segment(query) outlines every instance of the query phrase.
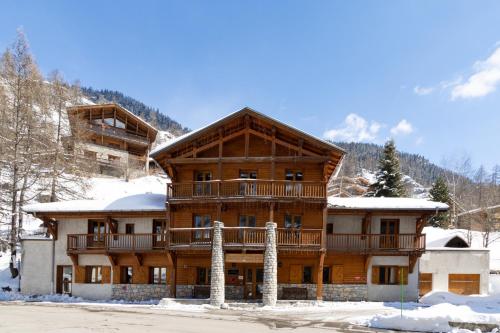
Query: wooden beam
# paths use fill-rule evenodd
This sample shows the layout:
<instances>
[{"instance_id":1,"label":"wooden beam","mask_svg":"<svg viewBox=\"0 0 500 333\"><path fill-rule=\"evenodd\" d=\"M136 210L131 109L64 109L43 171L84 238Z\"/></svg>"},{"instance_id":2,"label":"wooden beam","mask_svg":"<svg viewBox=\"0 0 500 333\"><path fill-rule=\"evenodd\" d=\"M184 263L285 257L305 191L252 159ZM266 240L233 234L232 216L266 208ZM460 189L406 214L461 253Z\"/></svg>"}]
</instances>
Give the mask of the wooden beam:
<instances>
[{"instance_id":1,"label":"wooden beam","mask_svg":"<svg viewBox=\"0 0 500 333\"><path fill-rule=\"evenodd\" d=\"M171 280L170 287L171 285L170 297L175 298L176 298L177 275L177 256L175 253L171 253L171 258L173 263L171 273Z\"/></svg>"},{"instance_id":2,"label":"wooden beam","mask_svg":"<svg viewBox=\"0 0 500 333\"><path fill-rule=\"evenodd\" d=\"M216 163L219 161L219 157L211 157L199 158L201 157L194 158L178 157L176 158L167 158L160 161L166 164L170 164L174 165L181 164L205 164ZM275 156L274 159L275 162L313 163L321 163L325 162L329 158L324 156L304 156L300 157L296 156ZM270 156L251 156L247 158L243 157L221 157L222 163L249 163L272 162L274 157Z\"/></svg>"},{"instance_id":3,"label":"wooden beam","mask_svg":"<svg viewBox=\"0 0 500 333\"><path fill-rule=\"evenodd\" d=\"M410 274L413 273L414 269L415 266L418 258L418 256L413 254L410 254L408 259L409 261L409 270L408 270Z\"/></svg>"},{"instance_id":4,"label":"wooden beam","mask_svg":"<svg viewBox=\"0 0 500 333\"><path fill-rule=\"evenodd\" d=\"M78 254L69 254L69 256L74 266L79 266L78 261Z\"/></svg>"},{"instance_id":5,"label":"wooden beam","mask_svg":"<svg viewBox=\"0 0 500 333\"><path fill-rule=\"evenodd\" d=\"M370 264L371 263L372 255L369 255L365 256L365 258L364 271L367 272Z\"/></svg>"},{"instance_id":6,"label":"wooden beam","mask_svg":"<svg viewBox=\"0 0 500 333\"><path fill-rule=\"evenodd\" d=\"M51 235L54 240L57 240L58 238L58 223L57 221L45 216L42 216L41 218L43 222L44 227L48 228L47 229L47 232Z\"/></svg>"},{"instance_id":7,"label":"wooden beam","mask_svg":"<svg viewBox=\"0 0 500 333\"><path fill-rule=\"evenodd\" d=\"M108 259L109 260L111 265L113 266L117 266L117 257L112 255L107 255Z\"/></svg>"},{"instance_id":8,"label":"wooden beam","mask_svg":"<svg viewBox=\"0 0 500 333\"><path fill-rule=\"evenodd\" d=\"M138 253L134 253L134 256L138 265L138 266L142 266L143 264L143 257L142 255Z\"/></svg>"},{"instance_id":9,"label":"wooden beam","mask_svg":"<svg viewBox=\"0 0 500 333\"><path fill-rule=\"evenodd\" d=\"M275 173L276 153L276 129L273 125L272 129L271 144L272 144L271 149L271 179L274 180L275 180Z\"/></svg>"},{"instance_id":10,"label":"wooden beam","mask_svg":"<svg viewBox=\"0 0 500 333\"><path fill-rule=\"evenodd\" d=\"M326 251L322 251L319 258L319 264L318 264L316 284L317 284L316 293L316 299L320 302L323 298L323 275L324 259L326 255Z\"/></svg>"},{"instance_id":11,"label":"wooden beam","mask_svg":"<svg viewBox=\"0 0 500 333\"><path fill-rule=\"evenodd\" d=\"M249 115L245 115L245 120L244 118L245 124L245 138L244 155L246 159L249 155L249 139L250 131L249 133L250 125L250 117Z\"/></svg>"},{"instance_id":12,"label":"wooden beam","mask_svg":"<svg viewBox=\"0 0 500 333\"><path fill-rule=\"evenodd\" d=\"M106 216L106 223L108 227L109 232L113 234L119 233L118 232L118 223L117 221L112 219L111 216Z\"/></svg>"}]
</instances>

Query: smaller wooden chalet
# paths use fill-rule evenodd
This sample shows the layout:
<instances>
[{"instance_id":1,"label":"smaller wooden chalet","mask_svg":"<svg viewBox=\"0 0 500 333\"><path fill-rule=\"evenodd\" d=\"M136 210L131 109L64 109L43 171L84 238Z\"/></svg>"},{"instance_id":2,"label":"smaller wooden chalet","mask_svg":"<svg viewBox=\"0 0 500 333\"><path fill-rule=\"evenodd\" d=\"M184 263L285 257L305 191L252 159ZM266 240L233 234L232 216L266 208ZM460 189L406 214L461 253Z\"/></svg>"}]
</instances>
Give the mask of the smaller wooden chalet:
<instances>
[{"instance_id":1,"label":"smaller wooden chalet","mask_svg":"<svg viewBox=\"0 0 500 333\"><path fill-rule=\"evenodd\" d=\"M126 169L147 169L149 153L158 131L148 123L121 106L114 103L108 104L86 105L73 106L67 109L72 131L72 136L82 143L77 147L73 147L80 151L83 158L98 162L101 173L116 175Z\"/></svg>"}]
</instances>

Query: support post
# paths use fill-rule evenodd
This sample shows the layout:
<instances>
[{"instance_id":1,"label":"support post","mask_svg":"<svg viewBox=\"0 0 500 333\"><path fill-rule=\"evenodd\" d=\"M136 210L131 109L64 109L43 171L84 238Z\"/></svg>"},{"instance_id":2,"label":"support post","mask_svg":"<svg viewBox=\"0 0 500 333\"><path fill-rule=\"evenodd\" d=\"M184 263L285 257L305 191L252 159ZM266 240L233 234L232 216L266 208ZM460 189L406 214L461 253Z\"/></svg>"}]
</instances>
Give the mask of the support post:
<instances>
[{"instance_id":1,"label":"support post","mask_svg":"<svg viewBox=\"0 0 500 333\"><path fill-rule=\"evenodd\" d=\"M262 300L264 306L275 306L277 301L277 260L276 237L276 223L272 222L266 222L266 243L264 259L263 295Z\"/></svg>"},{"instance_id":2,"label":"support post","mask_svg":"<svg viewBox=\"0 0 500 333\"><path fill-rule=\"evenodd\" d=\"M317 281L316 298L318 301L322 301L323 297L323 272L324 264L325 252L327 251L322 251L320 255L318 267L317 276Z\"/></svg>"},{"instance_id":3,"label":"support post","mask_svg":"<svg viewBox=\"0 0 500 333\"><path fill-rule=\"evenodd\" d=\"M224 304L225 300L225 285L224 262L223 244L222 242L223 234L222 236L224 226L223 222L216 221L214 224L213 234L212 249L211 277L210 298L210 304L213 306L220 307Z\"/></svg>"}]
</instances>

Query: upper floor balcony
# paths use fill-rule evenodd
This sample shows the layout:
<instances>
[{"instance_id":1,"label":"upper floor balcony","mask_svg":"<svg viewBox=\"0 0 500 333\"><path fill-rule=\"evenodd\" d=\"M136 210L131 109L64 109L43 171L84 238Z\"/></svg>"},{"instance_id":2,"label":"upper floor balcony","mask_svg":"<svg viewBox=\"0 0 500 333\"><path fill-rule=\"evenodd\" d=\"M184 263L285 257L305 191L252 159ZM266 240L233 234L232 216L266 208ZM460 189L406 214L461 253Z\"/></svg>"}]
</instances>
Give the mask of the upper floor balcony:
<instances>
[{"instance_id":1,"label":"upper floor balcony","mask_svg":"<svg viewBox=\"0 0 500 333\"><path fill-rule=\"evenodd\" d=\"M182 201L217 200L261 199L300 199L314 201L322 201L326 200L326 186L325 182L303 181L266 180L262 179L231 179L229 180L195 181L188 182L172 183L167 185L167 199L169 202Z\"/></svg>"},{"instance_id":2,"label":"upper floor balcony","mask_svg":"<svg viewBox=\"0 0 500 333\"><path fill-rule=\"evenodd\" d=\"M148 138L131 132L124 129L103 124L103 125L91 123L87 125L89 130L94 132L99 135L107 136L135 143L135 144L144 145L146 146L150 144Z\"/></svg>"},{"instance_id":3,"label":"upper floor balcony","mask_svg":"<svg viewBox=\"0 0 500 333\"><path fill-rule=\"evenodd\" d=\"M322 242L324 235L321 229L304 229L276 228L276 240L278 249L285 250L293 250L320 251L324 245L328 252L339 253L368 254L402 254L423 252L425 248L425 235L409 234L388 235L384 234L334 234L326 235L326 241ZM67 250L68 254L91 253L133 253L164 252L168 250L210 250L212 246L213 228L177 228L169 229L169 233L149 234L71 234L67 236ZM227 250L264 250L266 239L266 229L261 227L223 227L223 247Z\"/></svg>"}]
</instances>

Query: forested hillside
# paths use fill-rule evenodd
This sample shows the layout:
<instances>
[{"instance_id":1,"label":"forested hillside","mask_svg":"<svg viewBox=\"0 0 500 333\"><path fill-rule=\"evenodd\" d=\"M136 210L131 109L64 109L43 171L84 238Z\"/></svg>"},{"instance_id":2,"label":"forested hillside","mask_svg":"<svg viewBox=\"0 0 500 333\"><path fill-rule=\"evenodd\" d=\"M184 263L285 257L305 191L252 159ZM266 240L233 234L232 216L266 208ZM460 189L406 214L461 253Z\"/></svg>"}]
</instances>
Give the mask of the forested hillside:
<instances>
[{"instance_id":1,"label":"forested hillside","mask_svg":"<svg viewBox=\"0 0 500 333\"><path fill-rule=\"evenodd\" d=\"M180 135L186 133L188 129L166 115L160 112L159 109L148 106L141 102L120 92L106 89L98 90L88 87L82 88L82 93L95 103L99 103L114 102L119 104L147 121L160 130L168 131L175 135Z\"/></svg>"},{"instance_id":2,"label":"forested hillside","mask_svg":"<svg viewBox=\"0 0 500 333\"><path fill-rule=\"evenodd\" d=\"M343 148L348 152L343 164L341 174L350 177L361 174L362 169L374 171L377 170L378 162L383 151L383 146L371 143L339 142L334 143ZM427 159L420 155L403 152L399 152L400 163L402 173L409 176L421 184L427 186L431 186L438 176L444 176L451 175L451 171L433 164Z\"/></svg>"}]
</instances>

